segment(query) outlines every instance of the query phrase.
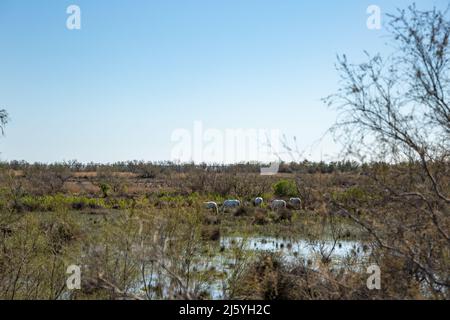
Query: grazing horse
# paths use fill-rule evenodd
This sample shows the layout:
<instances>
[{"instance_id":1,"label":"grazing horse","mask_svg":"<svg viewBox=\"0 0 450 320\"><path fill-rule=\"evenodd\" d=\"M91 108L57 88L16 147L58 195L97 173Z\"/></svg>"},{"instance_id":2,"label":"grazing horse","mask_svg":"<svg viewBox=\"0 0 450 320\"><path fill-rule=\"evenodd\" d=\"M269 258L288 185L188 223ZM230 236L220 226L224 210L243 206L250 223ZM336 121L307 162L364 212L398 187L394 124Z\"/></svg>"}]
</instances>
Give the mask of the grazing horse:
<instances>
[{"instance_id":1,"label":"grazing horse","mask_svg":"<svg viewBox=\"0 0 450 320\"><path fill-rule=\"evenodd\" d=\"M204 203L204 207L207 209L214 209L217 215L218 213L219 212L217 203L212 201L209 201Z\"/></svg>"},{"instance_id":2,"label":"grazing horse","mask_svg":"<svg viewBox=\"0 0 450 320\"><path fill-rule=\"evenodd\" d=\"M255 206L261 206L263 203L263 198L261 197L257 197L253 200L255 201L253 202Z\"/></svg>"},{"instance_id":3,"label":"grazing horse","mask_svg":"<svg viewBox=\"0 0 450 320\"><path fill-rule=\"evenodd\" d=\"M233 200L228 200L224 201L222 208L222 211L225 211L225 209L232 208L236 208L240 206L241 204L242 203L238 200L232 199Z\"/></svg>"},{"instance_id":4,"label":"grazing horse","mask_svg":"<svg viewBox=\"0 0 450 320\"><path fill-rule=\"evenodd\" d=\"M285 209L287 205L286 202L287 201L281 200L273 200L271 204L271 209L274 210L283 209L283 208Z\"/></svg>"},{"instance_id":5,"label":"grazing horse","mask_svg":"<svg viewBox=\"0 0 450 320\"><path fill-rule=\"evenodd\" d=\"M290 198L289 203L289 204L293 206L293 207L300 208L301 204L301 199L297 197L295 198Z\"/></svg>"}]
</instances>

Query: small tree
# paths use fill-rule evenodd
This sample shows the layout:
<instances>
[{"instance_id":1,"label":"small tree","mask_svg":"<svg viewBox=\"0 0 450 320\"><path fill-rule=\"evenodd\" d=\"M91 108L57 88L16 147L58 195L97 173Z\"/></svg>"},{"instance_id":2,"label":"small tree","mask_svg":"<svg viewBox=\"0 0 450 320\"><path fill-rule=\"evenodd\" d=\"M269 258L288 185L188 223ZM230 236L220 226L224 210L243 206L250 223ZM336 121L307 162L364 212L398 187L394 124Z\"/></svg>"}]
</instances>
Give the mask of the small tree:
<instances>
[{"instance_id":1,"label":"small tree","mask_svg":"<svg viewBox=\"0 0 450 320\"><path fill-rule=\"evenodd\" d=\"M412 276L436 295L447 294L450 285L448 276L450 195L450 48L449 44L450 24L448 13L437 10L420 11L413 5L406 10L399 11L397 15L389 15L389 29L396 54L386 59L380 55L368 56L368 61L361 64L350 64L345 56L338 57L338 70L341 77L341 89L325 101L336 107L340 116L333 130L338 141L343 143L345 153L363 160L379 161L371 170L373 199L384 199L383 205L374 210L368 206L366 210L369 214L360 216L361 208L341 202L336 204L346 208L351 218L363 226L376 240L377 248L394 258L398 267L406 266ZM374 200L370 205L377 205Z\"/></svg>"}]
</instances>

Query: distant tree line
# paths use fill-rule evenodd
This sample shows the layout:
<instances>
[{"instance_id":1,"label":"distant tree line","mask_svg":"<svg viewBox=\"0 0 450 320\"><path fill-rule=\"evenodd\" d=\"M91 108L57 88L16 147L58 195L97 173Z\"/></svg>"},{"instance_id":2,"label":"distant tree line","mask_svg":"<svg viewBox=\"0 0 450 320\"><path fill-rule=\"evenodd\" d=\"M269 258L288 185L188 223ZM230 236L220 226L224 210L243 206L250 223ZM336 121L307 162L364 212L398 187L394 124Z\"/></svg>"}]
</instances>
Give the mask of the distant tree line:
<instances>
[{"instance_id":1,"label":"distant tree line","mask_svg":"<svg viewBox=\"0 0 450 320\"><path fill-rule=\"evenodd\" d=\"M168 161L153 162L139 161L130 161L110 163L82 163L75 160L62 162L48 163L30 162L13 160L8 162L4 161L0 163L0 169L13 170L54 170L56 171L64 169L73 172L95 172L102 171L125 172L133 173L145 178L151 178L160 175L175 173L216 172L217 173L259 173L261 168L269 165L267 164L252 162L232 164L203 164L186 163L180 164ZM301 162L280 163L279 173L314 174L317 173L328 174L338 172L358 173L381 163L361 163L349 160L330 162L317 162L305 160Z\"/></svg>"}]
</instances>

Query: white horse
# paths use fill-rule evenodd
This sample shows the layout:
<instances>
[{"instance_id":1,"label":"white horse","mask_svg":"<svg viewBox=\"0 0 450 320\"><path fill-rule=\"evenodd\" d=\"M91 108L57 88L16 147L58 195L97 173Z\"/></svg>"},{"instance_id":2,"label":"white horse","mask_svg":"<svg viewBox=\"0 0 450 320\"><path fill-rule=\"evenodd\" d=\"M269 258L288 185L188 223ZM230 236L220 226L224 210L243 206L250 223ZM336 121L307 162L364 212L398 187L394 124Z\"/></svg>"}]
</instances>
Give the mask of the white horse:
<instances>
[{"instance_id":1,"label":"white horse","mask_svg":"<svg viewBox=\"0 0 450 320\"><path fill-rule=\"evenodd\" d=\"M284 200L273 200L271 204L271 209L274 210L280 209L284 208L285 209L287 205L286 201Z\"/></svg>"},{"instance_id":2,"label":"white horse","mask_svg":"<svg viewBox=\"0 0 450 320\"><path fill-rule=\"evenodd\" d=\"M263 203L263 198L261 197L256 197L254 200L254 205L257 206L261 206Z\"/></svg>"},{"instance_id":3,"label":"white horse","mask_svg":"<svg viewBox=\"0 0 450 320\"><path fill-rule=\"evenodd\" d=\"M295 207L300 208L301 204L301 199L297 197L295 198L290 198L289 203L293 206Z\"/></svg>"},{"instance_id":4,"label":"white horse","mask_svg":"<svg viewBox=\"0 0 450 320\"><path fill-rule=\"evenodd\" d=\"M207 209L214 209L217 215L219 211L217 203L212 201L209 201L204 203L204 207Z\"/></svg>"},{"instance_id":5,"label":"white horse","mask_svg":"<svg viewBox=\"0 0 450 320\"><path fill-rule=\"evenodd\" d=\"M241 204L242 203L238 200L233 199L229 200L225 200L222 207L222 211L225 211L225 209L232 208L236 208L240 206Z\"/></svg>"}]
</instances>

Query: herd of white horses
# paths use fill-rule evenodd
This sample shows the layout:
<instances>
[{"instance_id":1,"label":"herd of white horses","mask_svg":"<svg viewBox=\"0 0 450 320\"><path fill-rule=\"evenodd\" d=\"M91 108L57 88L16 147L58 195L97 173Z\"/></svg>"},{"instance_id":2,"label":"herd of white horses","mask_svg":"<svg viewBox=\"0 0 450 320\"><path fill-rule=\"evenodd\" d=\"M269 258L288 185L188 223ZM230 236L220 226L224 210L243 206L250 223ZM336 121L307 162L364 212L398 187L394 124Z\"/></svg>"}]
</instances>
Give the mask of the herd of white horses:
<instances>
[{"instance_id":1,"label":"herd of white horses","mask_svg":"<svg viewBox=\"0 0 450 320\"><path fill-rule=\"evenodd\" d=\"M237 208L241 206L241 201L236 199L230 199L224 201L221 207L221 211L223 212L227 209L232 209ZM271 201L270 206L272 210L286 209L288 203L284 200L276 199ZM219 206L216 202L212 201L204 202L204 207L207 209L213 210L217 213L219 213ZM300 208L301 204L301 199L297 197L293 198L290 198L288 202L290 205L296 208ZM253 205L259 207L263 205L264 201L262 197L256 197L253 201Z\"/></svg>"}]
</instances>

